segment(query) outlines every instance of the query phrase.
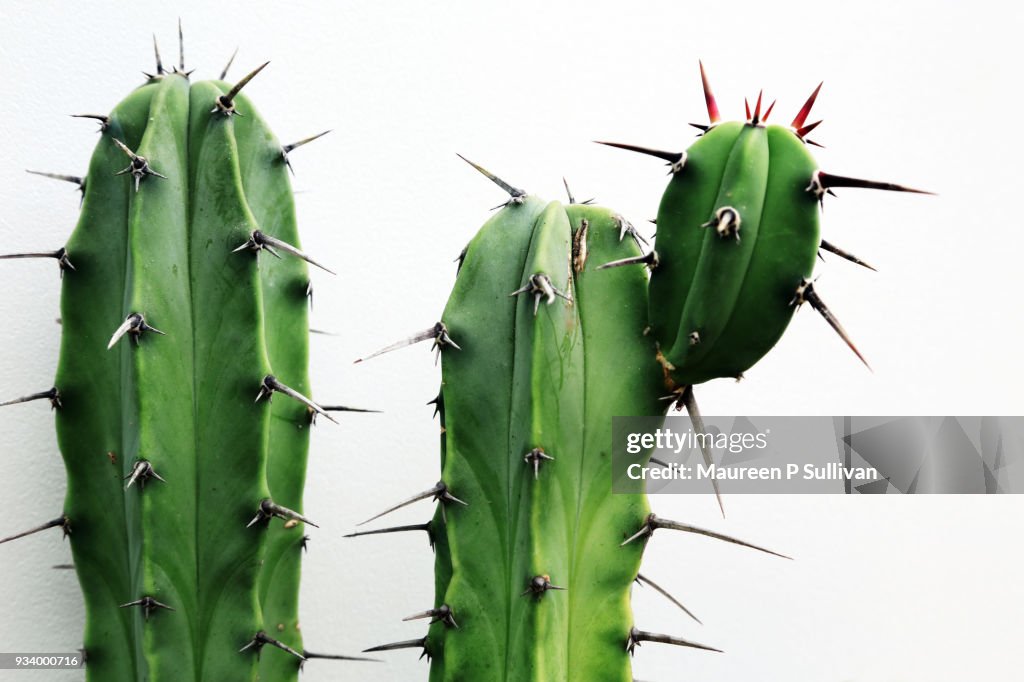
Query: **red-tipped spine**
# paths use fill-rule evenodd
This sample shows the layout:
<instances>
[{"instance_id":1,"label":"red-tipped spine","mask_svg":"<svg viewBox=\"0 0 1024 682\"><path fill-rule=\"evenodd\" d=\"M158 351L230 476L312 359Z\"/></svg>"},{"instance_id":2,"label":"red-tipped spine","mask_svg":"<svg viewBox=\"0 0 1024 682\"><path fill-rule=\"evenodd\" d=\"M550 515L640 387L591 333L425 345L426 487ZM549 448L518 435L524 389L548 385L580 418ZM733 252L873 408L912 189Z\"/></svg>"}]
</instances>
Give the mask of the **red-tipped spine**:
<instances>
[{"instance_id":1,"label":"red-tipped spine","mask_svg":"<svg viewBox=\"0 0 1024 682\"><path fill-rule=\"evenodd\" d=\"M808 117L823 84L823 82L821 82L810 95L793 120L791 124L791 127L797 130L801 129L804 125Z\"/></svg>"},{"instance_id":2,"label":"red-tipped spine","mask_svg":"<svg viewBox=\"0 0 1024 682\"><path fill-rule=\"evenodd\" d=\"M720 115L717 103L711 89L703 64L699 60L699 64L703 88L708 114L711 125L720 121Z\"/></svg>"}]
</instances>

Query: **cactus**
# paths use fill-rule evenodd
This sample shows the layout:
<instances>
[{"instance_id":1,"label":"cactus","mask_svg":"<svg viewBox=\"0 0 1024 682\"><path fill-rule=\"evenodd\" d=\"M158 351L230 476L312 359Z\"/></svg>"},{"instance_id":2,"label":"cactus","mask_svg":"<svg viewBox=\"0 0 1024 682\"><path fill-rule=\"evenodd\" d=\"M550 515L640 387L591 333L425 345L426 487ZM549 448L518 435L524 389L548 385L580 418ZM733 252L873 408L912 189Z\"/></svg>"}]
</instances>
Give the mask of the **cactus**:
<instances>
[{"instance_id":1,"label":"cactus","mask_svg":"<svg viewBox=\"0 0 1024 682\"><path fill-rule=\"evenodd\" d=\"M286 155L299 144L282 146L241 91L266 63L232 86L222 80L191 83L182 52L178 67L166 71L157 50L155 72L107 115L85 115L100 122L100 137L85 177L54 176L80 184L83 194L80 220L66 245L57 251L4 257L50 256L58 260L62 275L60 359L53 388L3 404L46 398L55 410L58 441L67 469L67 495L59 517L39 528L58 527L68 536L86 607L84 646L88 679L107 682L132 680L295 679L306 656L298 624L299 566L304 545L302 495L312 417L329 413L309 398L307 323L308 264L319 265L300 251Z\"/></svg>"},{"instance_id":2,"label":"cactus","mask_svg":"<svg viewBox=\"0 0 1024 682\"><path fill-rule=\"evenodd\" d=\"M866 263L820 239L816 204L834 187L861 187L911 192L920 190L822 173L806 149L807 135L818 123L806 124L817 88L789 127L764 125L774 105L762 112L760 95L746 122L723 123L701 67L711 123L687 153L672 153L615 143L603 143L663 158L674 175L659 207L656 248L642 254L639 237L627 222L606 208L541 201L470 162L511 197L462 252L456 285L439 323L374 355L428 339L442 360L442 388L434 402L441 419L441 482L370 520L418 500L431 498L439 504L429 523L354 532L353 536L425 530L435 550L435 604L408 619L430 618L426 636L374 647L366 651L416 648L432 660L430 680L633 680L629 658L640 643L651 641L716 651L713 647L635 627L630 606L631 583L649 584L685 611L684 606L638 571L644 546L658 528L682 530L782 556L763 547L652 514L642 493L610 495L612 416L663 415L667 399L687 408L697 430L704 431L692 386L718 377L739 377L776 344L799 304L810 302L863 360L844 330L816 293L810 276L820 248L867 267ZM597 271L637 264L648 267Z\"/></svg>"},{"instance_id":3,"label":"cactus","mask_svg":"<svg viewBox=\"0 0 1024 682\"><path fill-rule=\"evenodd\" d=\"M441 482L384 513L429 497L439 502L432 520L424 524L355 532L353 536L425 529L435 547L435 605L409 617L431 619L426 637L374 647L366 651L417 648L432 659L431 680L632 680L630 655L639 643L651 641L715 650L686 639L642 631L634 626L630 605L631 584L642 577L638 570L646 541L656 528L674 528L755 547L729 537L653 516L643 494L610 495L612 417L662 413L661 374L652 341L645 335L647 275L637 268L598 273L599 265L620 256L639 257L639 237L627 221L608 209L586 204L549 202L527 194L474 165L511 195L507 204L481 228L462 255L456 283L439 323L374 355L420 340L431 340L442 361L442 388L434 403L441 420Z\"/></svg>"},{"instance_id":4,"label":"cactus","mask_svg":"<svg viewBox=\"0 0 1024 682\"><path fill-rule=\"evenodd\" d=\"M836 187L855 187L928 194L902 185L849 178L820 171L808 150L808 134L822 122L806 123L821 87L820 83L788 126L766 124L775 102L762 112L762 97L759 93L753 112L746 104L746 122L722 122L702 63L700 69L710 124L692 124L703 134L686 152L669 152L617 143L602 143L667 160L673 175L658 207L656 248L643 259L652 266L649 319L665 373L666 386L681 399L692 385L723 377L739 378L778 342L797 308L806 302L819 312L863 363L868 363L818 294L811 278L818 250L825 250L872 270L865 262L820 238L818 204Z\"/></svg>"}]
</instances>

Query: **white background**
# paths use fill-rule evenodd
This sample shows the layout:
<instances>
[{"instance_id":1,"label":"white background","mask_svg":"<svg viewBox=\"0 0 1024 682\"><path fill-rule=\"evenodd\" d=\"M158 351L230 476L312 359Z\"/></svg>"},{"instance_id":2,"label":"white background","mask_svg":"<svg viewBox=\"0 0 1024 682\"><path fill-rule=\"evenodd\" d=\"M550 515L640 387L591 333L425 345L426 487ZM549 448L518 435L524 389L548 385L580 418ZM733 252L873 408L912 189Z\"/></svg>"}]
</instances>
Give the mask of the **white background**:
<instances>
[{"instance_id":1,"label":"white background","mask_svg":"<svg viewBox=\"0 0 1024 682\"><path fill-rule=\"evenodd\" d=\"M931 188L938 197L846 190L825 205L824 235L880 268L877 274L829 257L817 288L875 367L868 373L812 311L801 310L781 344L740 383L717 381L697 393L706 414L1021 414L1021 269L1019 91L1021 9L994 2L728 3L443 3L39 3L25 0L0 8L0 138L0 251L55 249L76 221L77 195L70 186L27 175L23 168L82 173L96 138L92 125L66 114L106 111L151 69L150 32L159 34L167 63L174 61L175 20L184 19L188 65L200 79L215 76L237 44L236 75L270 58L274 60L248 89L284 142L332 127L334 133L293 155L306 250L341 273L337 278L317 275L313 326L338 333L311 340L316 398L385 409L383 415L343 416L341 427L324 422L315 430L306 510L323 528L314 532L303 583L303 629L309 649L353 653L373 644L419 636L424 626L399 619L432 603L432 558L423 536L342 540L358 520L437 481L436 428L425 401L435 395L439 374L424 346L354 367L351 360L437 320L455 275L452 260L503 195L454 156L459 151L533 193L559 199L565 175L579 198L596 197L647 229L666 179L657 161L591 144L603 138L679 150L693 139L686 122L705 120L696 61L703 58L725 116L741 116L743 96L779 99L773 119L786 123L820 79L826 82L814 114L827 120L812 136L828 147L815 151L824 170ZM727 499L728 520L719 519L712 498L662 496L652 501L657 513L729 532L796 556L793 563L664 531L651 543L643 571L672 589L705 621L700 628L648 590L636 590L637 625L698 639L726 650L724 655L647 644L636 656L636 675L647 680L1018 680L1024 516L1020 497L752 497ZM74 576L48 567L70 560L67 546L52 532L0 547L0 651L66 651L78 648L83 615ZM51 386L59 339L57 266L51 261L2 261L0 267L0 395L10 397ZM39 403L0 411L0 537L54 516L61 507L64 479L48 407ZM406 650L387 655L387 664L310 663L305 679L423 680L427 666ZM76 674L0 672L0 679L75 680ZM425 503L392 516L395 523L424 521L430 508Z\"/></svg>"}]
</instances>

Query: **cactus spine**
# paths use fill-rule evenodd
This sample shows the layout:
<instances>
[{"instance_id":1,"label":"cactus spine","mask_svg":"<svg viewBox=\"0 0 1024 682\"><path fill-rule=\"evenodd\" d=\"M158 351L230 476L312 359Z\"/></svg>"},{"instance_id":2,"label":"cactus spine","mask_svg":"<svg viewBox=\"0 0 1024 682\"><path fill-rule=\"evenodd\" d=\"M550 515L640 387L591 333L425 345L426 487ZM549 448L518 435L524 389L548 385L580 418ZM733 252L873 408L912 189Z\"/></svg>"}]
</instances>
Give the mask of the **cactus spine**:
<instances>
[{"instance_id":1,"label":"cactus spine","mask_svg":"<svg viewBox=\"0 0 1024 682\"><path fill-rule=\"evenodd\" d=\"M83 189L82 215L66 246L55 253L63 272L61 350L54 388L41 394L55 407L58 440L67 470L67 496L58 524L68 535L86 606L84 645L88 680L296 680L304 650L298 622L299 564L304 545L302 499L311 419L321 409L308 396L307 257L300 251L287 165L289 146L283 148L241 90L266 64L233 85L220 81L191 83L183 63L167 72L157 52L157 71L107 115L89 115L101 123L101 136L84 179L73 178Z\"/></svg>"}]
</instances>

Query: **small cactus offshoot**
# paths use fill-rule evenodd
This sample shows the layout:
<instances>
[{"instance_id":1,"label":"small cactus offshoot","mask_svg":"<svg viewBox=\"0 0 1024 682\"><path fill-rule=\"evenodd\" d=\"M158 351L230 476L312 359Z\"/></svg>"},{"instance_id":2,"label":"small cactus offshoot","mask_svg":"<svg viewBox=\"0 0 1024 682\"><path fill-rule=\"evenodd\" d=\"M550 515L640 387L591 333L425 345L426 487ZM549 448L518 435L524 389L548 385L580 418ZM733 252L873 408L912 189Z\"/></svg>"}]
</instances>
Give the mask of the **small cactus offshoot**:
<instances>
[{"instance_id":1,"label":"small cactus offshoot","mask_svg":"<svg viewBox=\"0 0 1024 682\"><path fill-rule=\"evenodd\" d=\"M617 143L601 143L666 160L672 176L658 210L656 243L651 253L659 265L651 270L649 319L654 340L658 343L667 389L681 393L686 387L720 377L739 378L777 343L795 312L804 301L817 310L864 364L868 363L814 288L812 270L821 249L873 270L869 264L820 238L818 205L836 187L854 187L916 193L928 193L896 184L851 178L820 171L807 146L817 144L807 137L822 121L807 122L820 90L818 85L788 125L767 124L775 102L763 110L760 92L753 109L746 103L746 121L723 122L703 65L700 69L709 120L707 124L692 124L702 132L699 139L684 152L670 152Z\"/></svg>"}]
</instances>

